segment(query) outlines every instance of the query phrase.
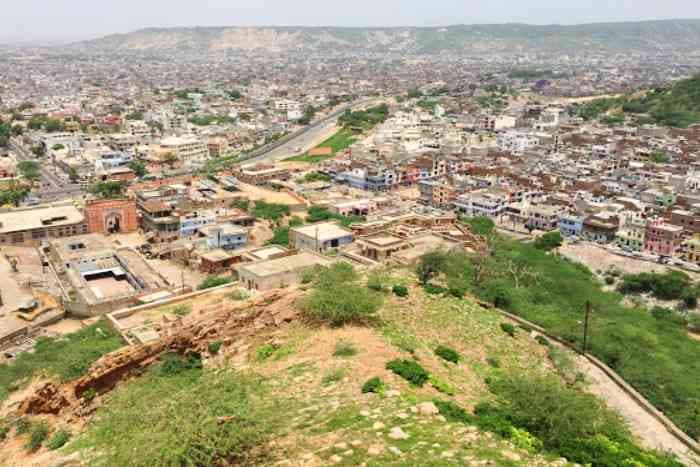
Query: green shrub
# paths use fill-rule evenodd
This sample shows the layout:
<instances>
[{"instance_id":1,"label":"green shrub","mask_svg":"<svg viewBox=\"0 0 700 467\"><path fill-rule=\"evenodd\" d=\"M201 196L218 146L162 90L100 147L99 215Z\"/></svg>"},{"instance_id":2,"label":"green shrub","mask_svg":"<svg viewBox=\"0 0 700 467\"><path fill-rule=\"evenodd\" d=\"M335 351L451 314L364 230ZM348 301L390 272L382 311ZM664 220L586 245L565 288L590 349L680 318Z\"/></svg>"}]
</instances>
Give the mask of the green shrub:
<instances>
[{"instance_id":1,"label":"green shrub","mask_svg":"<svg viewBox=\"0 0 700 467\"><path fill-rule=\"evenodd\" d=\"M204 290L221 286L233 282L233 278L229 277L210 276L198 285L198 290Z\"/></svg>"},{"instance_id":2,"label":"green shrub","mask_svg":"<svg viewBox=\"0 0 700 467\"><path fill-rule=\"evenodd\" d=\"M663 274L653 273L642 273L634 275L626 275L622 277L622 282L618 287L619 291L624 294L645 293L650 293L655 297L662 300L673 300L682 298L684 294L691 286L691 281L689 276L681 271L672 270Z\"/></svg>"},{"instance_id":3,"label":"green shrub","mask_svg":"<svg viewBox=\"0 0 700 467\"><path fill-rule=\"evenodd\" d=\"M490 357L486 359L486 360L489 366L493 368L500 368L500 361L496 358Z\"/></svg>"},{"instance_id":4,"label":"green shrub","mask_svg":"<svg viewBox=\"0 0 700 467\"><path fill-rule=\"evenodd\" d=\"M429 281L442 271L447 260L447 256L444 252L438 251L434 251L421 257L416 268L416 272L420 282L424 287L428 285Z\"/></svg>"},{"instance_id":5,"label":"green shrub","mask_svg":"<svg viewBox=\"0 0 700 467\"><path fill-rule=\"evenodd\" d=\"M48 425L44 422L40 422L33 426L31 433L29 441L26 446L27 450L31 452L36 452L42 445L48 436L49 430Z\"/></svg>"},{"instance_id":6,"label":"green shrub","mask_svg":"<svg viewBox=\"0 0 700 467\"><path fill-rule=\"evenodd\" d=\"M544 336L542 335L537 335L535 339L539 344L545 346L549 346L550 344L549 340Z\"/></svg>"},{"instance_id":7,"label":"green shrub","mask_svg":"<svg viewBox=\"0 0 700 467\"><path fill-rule=\"evenodd\" d=\"M208 350L210 354L214 355L218 354L223 344L222 341L213 341L215 342L210 342L208 345Z\"/></svg>"},{"instance_id":8,"label":"green shrub","mask_svg":"<svg viewBox=\"0 0 700 467\"><path fill-rule=\"evenodd\" d=\"M172 309L172 313L178 316L182 317L186 316L191 313L192 309L192 305L178 305Z\"/></svg>"},{"instance_id":9,"label":"green shrub","mask_svg":"<svg viewBox=\"0 0 700 467\"><path fill-rule=\"evenodd\" d=\"M474 234L485 236L487 237L493 235L496 229L495 221L487 217L481 216L480 217L464 218L463 217L462 222L469 226Z\"/></svg>"},{"instance_id":10,"label":"green shrub","mask_svg":"<svg viewBox=\"0 0 700 467\"><path fill-rule=\"evenodd\" d=\"M353 343L345 341L340 341L336 344L333 356L338 357L351 357L357 354L357 350Z\"/></svg>"},{"instance_id":11,"label":"green shrub","mask_svg":"<svg viewBox=\"0 0 700 467\"><path fill-rule=\"evenodd\" d=\"M88 401L92 401L98 395L97 391L93 388L89 388L83 392L81 397L85 400Z\"/></svg>"},{"instance_id":12,"label":"green shrub","mask_svg":"<svg viewBox=\"0 0 700 467\"><path fill-rule=\"evenodd\" d=\"M16 433L20 435L29 433L31 430L33 425L30 420L24 417L19 417L21 418L16 419L14 423Z\"/></svg>"},{"instance_id":13,"label":"green shrub","mask_svg":"<svg viewBox=\"0 0 700 467\"><path fill-rule=\"evenodd\" d=\"M226 298L233 301L241 301L246 300L249 298L249 294L246 290L242 289L239 289L226 295Z\"/></svg>"},{"instance_id":14,"label":"green shrub","mask_svg":"<svg viewBox=\"0 0 700 467\"><path fill-rule=\"evenodd\" d=\"M443 287L430 283L423 285L425 292L431 295L439 295L444 294L448 290Z\"/></svg>"},{"instance_id":15,"label":"green shrub","mask_svg":"<svg viewBox=\"0 0 700 467\"><path fill-rule=\"evenodd\" d=\"M456 390L451 386L443 381L442 381L432 376L429 379L430 384L439 392L450 396L454 396L456 394Z\"/></svg>"},{"instance_id":16,"label":"green shrub","mask_svg":"<svg viewBox=\"0 0 700 467\"><path fill-rule=\"evenodd\" d=\"M524 430L542 442L543 448L576 463L601 466L616 465L680 466L680 464L662 455L643 450L634 444L633 439L622 420L594 396L563 384L557 377L515 373L509 373L500 378L491 380L488 386L501 403L497 405L484 404L477 407L476 414L481 421L479 426L485 426L482 421L487 418L506 421L516 428ZM490 431L500 430L504 436L513 437L515 432L500 423Z\"/></svg>"},{"instance_id":17,"label":"green shrub","mask_svg":"<svg viewBox=\"0 0 700 467\"><path fill-rule=\"evenodd\" d=\"M562 245L563 241L561 234L557 231L547 233L536 239L534 243L535 248L546 251L550 251L559 247Z\"/></svg>"},{"instance_id":18,"label":"green shrub","mask_svg":"<svg viewBox=\"0 0 700 467\"><path fill-rule=\"evenodd\" d=\"M69 431L63 430L59 430L58 432L54 433L48 441L47 446L50 450L54 450L59 449L65 445L69 440L71 435Z\"/></svg>"},{"instance_id":19,"label":"green shrub","mask_svg":"<svg viewBox=\"0 0 700 467\"><path fill-rule=\"evenodd\" d=\"M270 344L265 344L257 348L256 353L256 359L261 362L265 361L271 357L276 351L277 347Z\"/></svg>"},{"instance_id":20,"label":"green shrub","mask_svg":"<svg viewBox=\"0 0 700 467\"><path fill-rule=\"evenodd\" d=\"M163 377L172 377L191 370L201 370L203 367L201 357L195 353L190 353L184 356L174 353L167 353L162 359L159 369L159 375Z\"/></svg>"},{"instance_id":21,"label":"green shrub","mask_svg":"<svg viewBox=\"0 0 700 467\"><path fill-rule=\"evenodd\" d=\"M392 292L397 296L403 298L407 297L409 294L408 288L406 286L400 285L394 285L392 289Z\"/></svg>"},{"instance_id":22,"label":"green shrub","mask_svg":"<svg viewBox=\"0 0 700 467\"><path fill-rule=\"evenodd\" d=\"M10 425L4 420L0 420L0 443L4 441L9 433L10 429Z\"/></svg>"},{"instance_id":23,"label":"green shrub","mask_svg":"<svg viewBox=\"0 0 700 467\"><path fill-rule=\"evenodd\" d=\"M412 360L393 360L386 365L386 368L403 378L413 385L421 387L429 380L429 373L421 366L416 362Z\"/></svg>"},{"instance_id":24,"label":"green shrub","mask_svg":"<svg viewBox=\"0 0 700 467\"><path fill-rule=\"evenodd\" d=\"M511 336L511 337L515 337L516 329L511 323L501 323L500 327L501 327L502 331Z\"/></svg>"},{"instance_id":25,"label":"green shrub","mask_svg":"<svg viewBox=\"0 0 700 467\"><path fill-rule=\"evenodd\" d=\"M433 401L439 411L440 415L444 416L448 421L453 422L467 424L474 422L474 417L467 412L467 411L457 404L451 401L445 401L437 399Z\"/></svg>"},{"instance_id":26,"label":"green shrub","mask_svg":"<svg viewBox=\"0 0 700 467\"><path fill-rule=\"evenodd\" d=\"M333 326L341 326L352 323L358 323L363 324L371 321L383 302L381 295L373 292L359 284L359 277L352 267L345 263L337 263L329 267L321 269L313 284L313 289L301 302L302 311L307 318L317 321L327 322Z\"/></svg>"},{"instance_id":27,"label":"green shrub","mask_svg":"<svg viewBox=\"0 0 700 467\"><path fill-rule=\"evenodd\" d=\"M373 377L364 383L361 389L362 393L376 393L378 394L384 391L385 385L379 377Z\"/></svg>"},{"instance_id":28,"label":"green shrub","mask_svg":"<svg viewBox=\"0 0 700 467\"><path fill-rule=\"evenodd\" d=\"M441 345L435 349L435 354L444 360L457 364L458 364L460 360L460 356L458 352L451 348Z\"/></svg>"},{"instance_id":29,"label":"green shrub","mask_svg":"<svg viewBox=\"0 0 700 467\"><path fill-rule=\"evenodd\" d=\"M607 276L605 279L605 284L607 285L611 285L615 284L615 278L611 276Z\"/></svg>"},{"instance_id":30,"label":"green shrub","mask_svg":"<svg viewBox=\"0 0 700 467\"><path fill-rule=\"evenodd\" d=\"M342 380L347 374L347 369L343 368L337 368L329 370L323 377L322 380L322 384L325 386L335 383Z\"/></svg>"}]
</instances>

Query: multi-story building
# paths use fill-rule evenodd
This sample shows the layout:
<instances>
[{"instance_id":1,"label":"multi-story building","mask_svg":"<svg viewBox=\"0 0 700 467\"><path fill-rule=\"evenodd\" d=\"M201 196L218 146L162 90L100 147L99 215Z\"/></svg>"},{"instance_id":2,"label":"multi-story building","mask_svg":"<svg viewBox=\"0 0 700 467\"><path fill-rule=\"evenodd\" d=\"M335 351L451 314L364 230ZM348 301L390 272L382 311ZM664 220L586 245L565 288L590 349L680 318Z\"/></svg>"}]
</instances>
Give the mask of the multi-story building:
<instances>
[{"instance_id":1,"label":"multi-story building","mask_svg":"<svg viewBox=\"0 0 700 467\"><path fill-rule=\"evenodd\" d=\"M584 218L580 216L574 215L562 215L559 220L559 229L562 236L567 237L576 237L580 236L583 229Z\"/></svg>"},{"instance_id":2,"label":"multi-story building","mask_svg":"<svg viewBox=\"0 0 700 467\"><path fill-rule=\"evenodd\" d=\"M336 249L352 243L353 239L353 233L337 224L332 222L323 222L320 223L297 227L290 229L289 234L290 247L297 250L308 250L320 252L332 249Z\"/></svg>"},{"instance_id":3,"label":"multi-story building","mask_svg":"<svg viewBox=\"0 0 700 467\"><path fill-rule=\"evenodd\" d=\"M659 218L648 222L645 233L644 250L650 253L658 255L671 257L675 255L680 248L682 241L683 228L681 227L665 223L664 220Z\"/></svg>"},{"instance_id":4,"label":"multi-story building","mask_svg":"<svg viewBox=\"0 0 700 467\"><path fill-rule=\"evenodd\" d=\"M183 161L185 165L203 165L209 157L209 147L201 141L193 137L169 137L162 140L160 145L163 150L170 152Z\"/></svg>"},{"instance_id":5,"label":"multi-story building","mask_svg":"<svg viewBox=\"0 0 700 467\"><path fill-rule=\"evenodd\" d=\"M180 236L183 238L187 238L194 235L202 228L216 223L216 215L212 212L202 211L200 212L192 212L180 217Z\"/></svg>"}]
</instances>

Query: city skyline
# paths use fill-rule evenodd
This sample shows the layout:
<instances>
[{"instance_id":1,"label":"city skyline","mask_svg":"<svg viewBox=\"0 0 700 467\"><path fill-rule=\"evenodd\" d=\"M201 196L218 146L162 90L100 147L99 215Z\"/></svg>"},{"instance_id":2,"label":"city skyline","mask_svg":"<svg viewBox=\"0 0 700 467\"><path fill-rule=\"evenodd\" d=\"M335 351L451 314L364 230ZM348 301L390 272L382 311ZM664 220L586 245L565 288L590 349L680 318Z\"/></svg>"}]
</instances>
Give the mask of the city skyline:
<instances>
[{"instance_id":1,"label":"city skyline","mask_svg":"<svg viewBox=\"0 0 700 467\"><path fill-rule=\"evenodd\" d=\"M412 0L407 1L389 0L379 4L364 0L355 1L353 11L344 11L337 6L314 0L296 2L293 8L278 0L266 0L244 5L231 5L223 0L211 0L203 2L196 9L189 3L154 0L146 3L127 0L120 2L88 2L84 0L58 1L39 5L38 0L29 0L23 3L6 6L3 15L5 19L4 31L0 35L0 42L69 41L95 38L116 33L126 33L149 27L268 26L311 26L364 27L443 26L462 24L493 24L512 23L568 25L590 23L642 21L700 17L700 4L686 0L671 0L666 2L621 0L610 2L592 0L581 5L561 5L552 0L538 0L524 4L510 0L497 0L487 5L453 0L436 0L428 5Z\"/></svg>"}]
</instances>

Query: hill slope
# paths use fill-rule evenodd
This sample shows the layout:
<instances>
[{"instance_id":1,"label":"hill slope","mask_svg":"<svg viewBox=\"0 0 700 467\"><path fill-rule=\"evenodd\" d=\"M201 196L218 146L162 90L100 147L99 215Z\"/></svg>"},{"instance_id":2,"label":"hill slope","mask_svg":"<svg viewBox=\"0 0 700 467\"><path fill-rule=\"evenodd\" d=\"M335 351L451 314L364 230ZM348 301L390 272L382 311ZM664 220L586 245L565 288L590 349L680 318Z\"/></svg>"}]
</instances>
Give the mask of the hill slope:
<instances>
[{"instance_id":1,"label":"hill slope","mask_svg":"<svg viewBox=\"0 0 700 467\"><path fill-rule=\"evenodd\" d=\"M443 52L473 54L500 52L517 53L527 51L540 52L650 50L695 50L700 42L700 20L668 20L624 23L604 23L566 26L554 25L539 26L522 24L458 25L445 27L363 28L316 27L205 27L183 28L149 28L126 34L116 34L93 40L73 44L68 48L75 51L101 53L118 52L220 52L225 51L281 53L307 52L360 52L433 54Z\"/></svg>"}]
</instances>

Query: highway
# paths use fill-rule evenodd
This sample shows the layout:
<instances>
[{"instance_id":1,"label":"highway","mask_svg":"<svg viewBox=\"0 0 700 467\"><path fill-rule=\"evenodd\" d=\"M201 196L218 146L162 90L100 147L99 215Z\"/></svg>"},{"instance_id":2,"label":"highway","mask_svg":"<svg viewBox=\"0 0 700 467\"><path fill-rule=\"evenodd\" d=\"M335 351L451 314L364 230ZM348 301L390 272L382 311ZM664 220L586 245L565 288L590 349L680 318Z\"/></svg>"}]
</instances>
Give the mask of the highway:
<instances>
[{"instance_id":1,"label":"highway","mask_svg":"<svg viewBox=\"0 0 700 467\"><path fill-rule=\"evenodd\" d=\"M265 146L241 158L241 160L247 163L264 162L277 162L285 158L293 156L301 152L305 152L318 144L319 140L329 133L336 125L337 118L349 109L356 109L370 105L374 105L382 99L374 98L367 98L362 100L342 106L323 118L291 134L286 136L275 142ZM301 151L296 150L301 147Z\"/></svg>"}]
</instances>

